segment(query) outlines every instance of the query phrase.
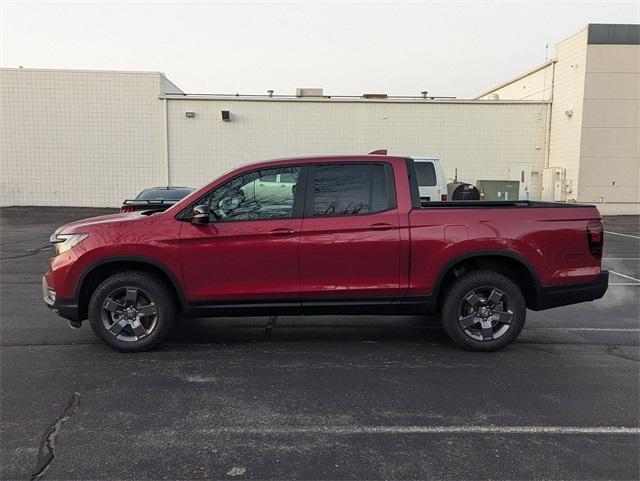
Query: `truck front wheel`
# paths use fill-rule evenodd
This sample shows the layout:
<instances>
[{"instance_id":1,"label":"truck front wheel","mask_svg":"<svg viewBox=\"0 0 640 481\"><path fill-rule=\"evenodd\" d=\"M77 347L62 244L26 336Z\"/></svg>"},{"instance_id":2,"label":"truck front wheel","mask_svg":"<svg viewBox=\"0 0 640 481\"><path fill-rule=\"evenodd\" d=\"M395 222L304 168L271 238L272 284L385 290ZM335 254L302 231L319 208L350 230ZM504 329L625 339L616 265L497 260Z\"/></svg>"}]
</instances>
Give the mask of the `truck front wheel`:
<instances>
[{"instance_id":1,"label":"truck front wheel","mask_svg":"<svg viewBox=\"0 0 640 481\"><path fill-rule=\"evenodd\" d=\"M92 294L89 305L89 318L92 329L104 342L120 351L134 352L148 350L166 337L174 322L176 314L175 302L171 292L163 282L149 273L137 271L127 271L110 276L101 283Z\"/></svg>"},{"instance_id":2,"label":"truck front wheel","mask_svg":"<svg viewBox=\"0 0 640 481\"><path fill-rule=\"evenodd\" d=\"M441 313L443 326L449 337L459 346L467 350L480 351L494 351L504 348L515 340L524 326L526 315L526 305L525 300L518 286L507 277L497 272L489 271L473 271L456 278L448 288L442 307Z\"/></svg>"}]
</instances>

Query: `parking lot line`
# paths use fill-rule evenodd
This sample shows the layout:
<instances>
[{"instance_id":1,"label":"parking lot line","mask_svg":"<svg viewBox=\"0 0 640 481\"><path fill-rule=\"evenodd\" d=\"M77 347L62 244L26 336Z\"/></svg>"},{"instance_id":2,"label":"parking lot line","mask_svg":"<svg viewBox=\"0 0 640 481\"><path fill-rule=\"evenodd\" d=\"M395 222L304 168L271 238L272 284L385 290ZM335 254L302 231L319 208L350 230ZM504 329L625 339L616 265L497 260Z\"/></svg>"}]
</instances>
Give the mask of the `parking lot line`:
<instances>
[{"instance_id":1,"label":"parking lot line","mask_svg":"<svg viewBox=\"0 0 640 481\"><path fill-rule=\"evenodd\" d=\"M632 283L628 282L630 283L610 283L607 285L612 286L640 286L640 283Z\"/></svg>"},{"instance_id":2,"label":"parking lot line","mask_svg":"<svg viewBox=\"0 0 640 481\"><path fill-rule=\"evenodd\" d=\"M597 434L640 435L640 427L592 426L499 426L484 425L452 426L426 426L422 425L404 426L318 426L303 426L247 427L222 427L218 429L204 429L205 433L218 434L223 433L234 434L275 435L310 434L347 435L370 434L585 434L592 435Z\"/></svg>"},{"instance_id":3,"label":"parking lot line","mask_svg":"<svg viewBox=\"0 0 640 481\"><path fill-rule=\"evenodd\" d=\"M608 271L611 272L611 273L619 276L624 278L636 281L640 283L640 279L624 274L611 270Z\"/></svg>"},{"instance_id":4,"label":"parking lot line","mask_svg":"<svg viewBox=\"0 0 640 481\"><path fill-rule=\"evenodd\" d=\"M640 239L640 236L632 235L628 234L618 233L610 231L604 231L605 233L615 235L627 237L633 238Z\"/></svg>"},{"instance_id":5,"label":"parking lot line","mask_svg":"<svg viewBox=\"0 0 640 481\"><path fill-rule=\"evenodd\" d=\"M640 260L640 257L603 257L602 260Z\"/></svg>"},{"instance_id":6,"label":"parking lot line","mask_svg":"<svg viewBox=\"0 0 640 481\"><path fill-rule=\"evenodd\" d=\"M602 328L580 327L529 327L524 330L542 330L565 331L592 331L615 332L640 332L640 328Z\"/></svg>"}]
</instances>

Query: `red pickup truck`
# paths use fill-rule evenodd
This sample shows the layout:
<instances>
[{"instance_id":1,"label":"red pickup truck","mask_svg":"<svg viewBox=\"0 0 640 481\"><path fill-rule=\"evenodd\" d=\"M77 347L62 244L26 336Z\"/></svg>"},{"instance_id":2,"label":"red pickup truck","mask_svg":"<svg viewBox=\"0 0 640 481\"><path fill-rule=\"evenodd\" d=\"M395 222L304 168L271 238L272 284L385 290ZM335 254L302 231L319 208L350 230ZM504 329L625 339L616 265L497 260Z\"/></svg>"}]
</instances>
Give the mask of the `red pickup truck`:
<instances>
[{"instance_id":1,"label":"red pickup truck","mask_svg":"<svg viewBox=\"0 0 640 481\"><path fill-rule=\"evenodd\" d=\"M199 317L302 314L393 314L440 313L444 328L454 342L467 350L492 351L505 347L517 337L525 322L526 309L539 310L602 298L608 286L608 272L601 269L603 227L598 210L594 206L523 201L498 201L421 202L412 158L385 155L296 157L243 166L200 189L164 212L108 215L70 223L56 230L51 239L56 252L43 279L44 301L75 327L88 318L95 333L108 344L122 351L145 351L163 339L181 315Z\"/></svg>"}]
</instances>

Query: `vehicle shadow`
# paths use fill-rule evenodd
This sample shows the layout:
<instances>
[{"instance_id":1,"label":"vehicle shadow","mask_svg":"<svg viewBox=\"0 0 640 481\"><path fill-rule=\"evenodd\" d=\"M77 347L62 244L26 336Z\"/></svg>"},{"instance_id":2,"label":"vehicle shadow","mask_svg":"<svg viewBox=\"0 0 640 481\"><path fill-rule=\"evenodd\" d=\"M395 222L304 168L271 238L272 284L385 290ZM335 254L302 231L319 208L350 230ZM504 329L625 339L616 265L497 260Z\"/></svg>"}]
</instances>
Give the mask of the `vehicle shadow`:
<instances>
[{"instance_id":1,"label":"vehicle shadow","mask_svg":"<svg viewBox=\"0 0 640 481\"><path fill-rule=\"evenodd\" d=\"M167 341L177 343L234 343L257 342L387 342L426 342L446 343L450 342L442 329L438 318L431 316L281 316L276 318L264 317L206 318L187 318L181 319L178 326L171 334Z\"/></svg>"}]
</instances>

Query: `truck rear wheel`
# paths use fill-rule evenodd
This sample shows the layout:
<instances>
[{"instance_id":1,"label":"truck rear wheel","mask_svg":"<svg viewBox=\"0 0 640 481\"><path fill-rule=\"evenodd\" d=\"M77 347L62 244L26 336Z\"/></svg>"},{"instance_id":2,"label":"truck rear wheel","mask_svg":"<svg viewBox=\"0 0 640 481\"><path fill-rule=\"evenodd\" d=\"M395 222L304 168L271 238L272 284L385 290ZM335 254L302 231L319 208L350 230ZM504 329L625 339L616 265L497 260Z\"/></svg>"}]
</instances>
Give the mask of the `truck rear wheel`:
<instances>
[{"instance_id":1,"label":"truck rear wheel","mask_svg":"<svg viewBox=\"0 0 640 481\"><path fill-rule=\"evenodd\" d=\"M524 326L526 315L526 302L518 286L511 280L502 274L491 271L473 271L459 277L449 286L442 308L442 321L445 331L456 344L464 349L476 351L494 351L504 348L515 340Z\"/></svg>"},{"instance_id":2,"label":"truck rear wheel","mask_svg":"<svg viewBox=\"0 0 640 481\"><path fill-rule=\"evenodd\" d=\"M101 283L92 294L89 305L89 318L92 329L104 342L120 351L133 352L148 350L165 338L174 323L176 312L174 297L165 284L151 274L138 271L127 271L110 276Z\"/></svg>"}]
</instances>

